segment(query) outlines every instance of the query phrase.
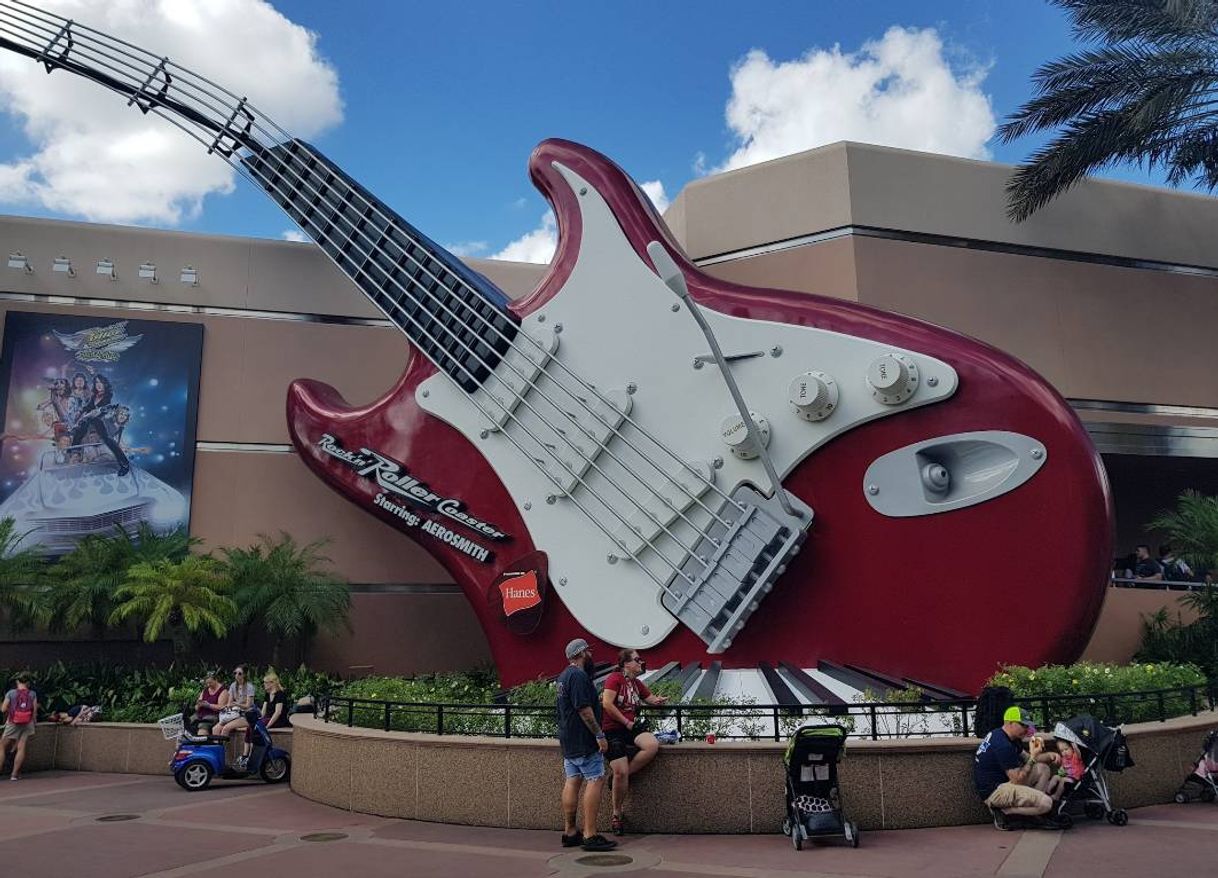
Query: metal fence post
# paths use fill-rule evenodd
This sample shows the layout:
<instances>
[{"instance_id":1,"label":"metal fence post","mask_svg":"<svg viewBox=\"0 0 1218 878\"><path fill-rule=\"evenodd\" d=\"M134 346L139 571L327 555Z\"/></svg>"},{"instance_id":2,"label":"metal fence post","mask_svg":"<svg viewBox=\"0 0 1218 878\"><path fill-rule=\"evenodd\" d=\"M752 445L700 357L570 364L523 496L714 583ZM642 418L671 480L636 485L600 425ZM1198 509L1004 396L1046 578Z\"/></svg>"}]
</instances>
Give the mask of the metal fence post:
<instances>
[{"instance_id":1,"label":"metal fence post","mask_svg":"<svg viewBox=\"0 0 1218 878\"><path fill-rule=\"evenodd\" d=\"M877 718L876 711L876 706L874 702L869 704L869 712L871 727L871 736L872 740L878 740Z\"/></svg>"},{"instance_id":2,"label":"metal fence post","mask_svg":"<svg viewBox=\"0 0 1218 878\"><path fill-rule=\"evenodd\" d=\"M511 704L504 705L504 734L505 738L511 738L512 731L511 730Z\"/></svg>"},{"instance_id":3,"label":"metal fence post","mask_svg":"<svg viewBox=\"0 0 1218 878\"><path fill-rule=\"evenodd\" d=\"M384 709L384 731L389 731L391 726L391 706L390 702L385 702Z\"/></svg>"},{"instance_id":4,"label":"metal fence post","mask_svg":"<svg viewBox=\"0 0 1218 878\"><path fill-rule=\"evenodd\" d=\"M682 736L682 720L683 712L682 707L678 705L675 710L676 728L679 740Z\"/></svg>"},{"instance_id":5,"label":"metal fence post","mask_svg":"<svg viewBox=\"0 0 1218 878\"><path fill-rule=\"evenodd\" d=\"M347 725L350 727L354 725L353 721L354 703L354 699L349 699L347 706Z\"/></svg>"},{"instance_id":6,"label":"metal fence post","mask_svg":"<svg viewBox=\"0 0 1218 878\"><path fill-rule=\"evenodd\" d=\"M1158 693L1159 719L1160 723L1166 720L1166 708L1164 694L1161 690Z\"/></svg>"},{"instance_id":7,"label":"metal fence post","mask_svg":"<svg viewBox=\"0 0 1218 878\"><path fill-rule=\"evenodd\" d=\"M436 704L436 722L437 728L436 735L444 735L444 704Z\"/></svg>"}]
</instances>

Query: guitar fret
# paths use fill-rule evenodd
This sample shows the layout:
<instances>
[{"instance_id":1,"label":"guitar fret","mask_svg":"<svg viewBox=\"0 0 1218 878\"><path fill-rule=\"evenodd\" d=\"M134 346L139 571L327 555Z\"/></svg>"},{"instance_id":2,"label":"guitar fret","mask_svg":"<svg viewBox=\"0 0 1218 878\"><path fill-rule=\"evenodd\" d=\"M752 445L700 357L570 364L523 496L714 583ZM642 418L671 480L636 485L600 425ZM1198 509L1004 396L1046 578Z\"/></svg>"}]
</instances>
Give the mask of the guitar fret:
<instances>
[{"instance_id":1,"label":"guitar fret","mask_svg":"<svg viewBox=\"0 0 1218 878\"><path fill-rule=\"evenodd\" d=\"M258 181L289 215L429 359L471 393L482 384L506 353L518 329L515 320L491 296L499 292L488 288L447 261L446 254L300 141L292 141L244 159Z\"/></svg>"}]
</instances>

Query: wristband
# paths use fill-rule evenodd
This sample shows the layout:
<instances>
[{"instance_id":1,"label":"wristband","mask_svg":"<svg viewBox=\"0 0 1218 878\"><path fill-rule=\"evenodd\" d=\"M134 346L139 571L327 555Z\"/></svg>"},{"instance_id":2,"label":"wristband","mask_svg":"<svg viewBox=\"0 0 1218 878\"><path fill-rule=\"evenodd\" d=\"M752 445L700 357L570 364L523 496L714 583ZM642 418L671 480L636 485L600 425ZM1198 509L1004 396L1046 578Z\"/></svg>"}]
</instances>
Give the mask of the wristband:
<instances>
[{"instance_id":1,"label":"wristband","mask_svg":"<svg viewBox=\"0 0 1218 878\"><path fill-rule=\"evenodd\" d=\"M602 740L606 739L606 734L602 731L603 732L599 732L594 736L598 740Z\"/></svg>"}]
</instances>

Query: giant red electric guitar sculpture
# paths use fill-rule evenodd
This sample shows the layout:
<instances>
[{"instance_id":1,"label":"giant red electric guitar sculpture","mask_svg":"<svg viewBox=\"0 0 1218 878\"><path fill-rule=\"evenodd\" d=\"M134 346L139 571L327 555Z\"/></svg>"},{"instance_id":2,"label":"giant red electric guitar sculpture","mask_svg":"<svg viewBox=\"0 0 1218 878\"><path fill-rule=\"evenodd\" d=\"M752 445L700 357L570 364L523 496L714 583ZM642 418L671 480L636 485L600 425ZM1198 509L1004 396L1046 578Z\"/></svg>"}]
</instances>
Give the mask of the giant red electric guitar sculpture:
<instances>
[{"instance_id":1,"label":"giant red electric guitar sculpture","mask_svg":"<svg viewBox=\"0 0 1218 878\"><path fill-rule=\"evenodd\" d=\"M309 145L290 138L247 102L158 56L16 1L0 5L0 45L119 92L144 111L165 115L266 190L410 340L412 355L399 382L374 404L351 408L334 388L302 379L290 388L286 410L295 447L311 469L346 497L420 542L452 573L478 614L503 680L508 685L554 669L568 638L647 649L653 660L798 672L826 661L972 691L1001 662L1032 664L1075 659L1086 644L1102 602L1111 550L1110 500L1102 463L1075 414L1043 379L1007 354L942 328L847 301L734 285L707 276L690 263L636 185L607 158L569 141L547 140L531 156L530 173L555 209L561 243L539 290L515 303L391 211ZM1054 558L1051 572L1032 561Z\"/></svg>"}]
</instances>

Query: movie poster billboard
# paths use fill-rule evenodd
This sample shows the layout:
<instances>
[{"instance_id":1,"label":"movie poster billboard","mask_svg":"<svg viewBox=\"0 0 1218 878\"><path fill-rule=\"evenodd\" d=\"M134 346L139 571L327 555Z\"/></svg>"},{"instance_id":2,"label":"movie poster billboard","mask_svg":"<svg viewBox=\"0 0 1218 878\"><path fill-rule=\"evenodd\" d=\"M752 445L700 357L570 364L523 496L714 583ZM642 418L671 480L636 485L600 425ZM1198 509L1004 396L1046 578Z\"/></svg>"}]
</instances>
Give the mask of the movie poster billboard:
<instances>
[{"instance_id":1,"label":"movie poster billboard","mask_svg":"<svg viewBox=\"0 0 1218 878\"><path fill-rule=\"evenodd\" d=\"M188 527L194 462L197 404L203 328L198 324L9 311L5 317L0 364L0 412L4 416L0 442L0 520L11 517L24 546L53 557L71 550L80 538L93 534L114 536L119 526L134 535L142 522L162 531Z\"/></svg>"}]
</instances>

